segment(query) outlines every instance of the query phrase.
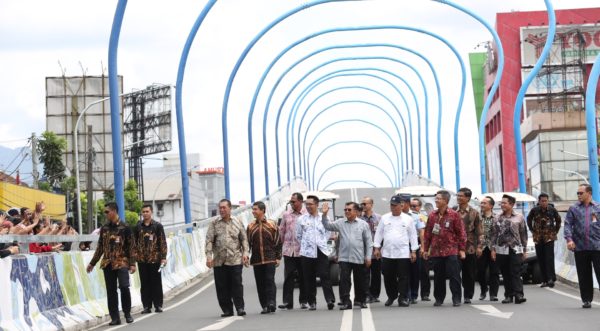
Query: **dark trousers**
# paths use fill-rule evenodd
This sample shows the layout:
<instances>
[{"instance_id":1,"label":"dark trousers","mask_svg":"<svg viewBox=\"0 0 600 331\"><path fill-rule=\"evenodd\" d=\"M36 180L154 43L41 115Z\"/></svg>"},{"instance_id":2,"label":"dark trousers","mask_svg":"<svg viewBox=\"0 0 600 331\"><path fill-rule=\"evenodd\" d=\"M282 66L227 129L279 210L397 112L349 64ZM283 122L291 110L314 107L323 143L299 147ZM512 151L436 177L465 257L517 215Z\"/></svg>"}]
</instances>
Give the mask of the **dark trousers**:
<instances>
[{"instance_id":1,"label":"dark trousers","mask_svg":"<svg viewBox=\"0 0 600 331\"><path fill-rule=\"evenodd\" d=\"M409 283L410 283L409 292L409 297L412 299L417 299L418 295L420 280L420 272L422 261L419 250L416 251L417 257L415 262L410 264Z\"/></svg>"},{"instance_id":2,"label":"dark trousers","mask_svg":"<svg viewBox=\"0 0 600 331\"><path fill-rule=\"evenodd\" d=\"M366 269L366 273L365 282L367 285L367 295L372 298L379 298L381 290L381 272L382 274L381 265L381 259L374 259L374 257L371 261L371 266Z\"/></svg>"},{"instance_id":3,"label":"dark trousers","mask_svg":"<svg viewBox=\"0 0 600 331\"><path fill-rule=\"evenodd\" d=\"M510 249L508 255L498 254L496 256L496 262L502 274L505 291L505 297L524 296L521 276L522 254L516 254L514 250Z\"/></svg>"},{"instance_id":4,"label":"dark trousers","mask_svg":"<svg viewBox=\"0 0 600 331\"><path fill-rule=\"evenodd\" d=\"M301 257L292 257L284 256L284 272L283 295L282 299L284 304L294 307L293 306L293 295L295 279L295 274L298 273L298 279L300 284L299 289L299 303L307 303L307 299L304 287L303 272L302 273Z\"/></svg>"},{"instance_id":5,"label":"dark trousers","mask_svg":"<svg viewBox=\"0 0 600 331\"><path fill-rule=\"evenodd\" d=\"M554 260L554 241L549 241L549 242L535 245L536 254L540 268L543 282L556 281L555 267Z\"/></svg>"},{"instance_id":6,"label":"dark trousers","mask_svg":"<svg viewBox=\"0 0 600 331\"><path fill-rule=\"evenodd\" d=\"M129 315L131 310L131 297L129 287L130 287L129 274L129 268L124 268L113 270L109 267L103 269L107 295L107 302L110 316L112 320L119 320L118 297L117 288L119 289L121 296L121 304L124 315Z\"/></svg>"},{"instance_id":7,"label":"dark trousers","mask_svg":"<svg viewBox=\"0 0 600 331\"><path fill-rule=\"evenodd\" d=\"M138 262L139 275L141 284L140 290L143 307L150 309L153 304L155 308L163 306L163 295L162 280L161 273L157 271L160 267L160 263L144 263Z\"/></svg>"},{"instance_id":8,"label":"dark trousers","mask_svg":"<svg viewBox=\"0 0 600 331\"><path fill-rule=\"evenodd\" d=\"M419 272L420 276L421 298L429 297L430 293L431 286L431 282L429 273L432 268L431 266L432 264L431 260L426 260L422 259Z\"/></svg>"},{"instance_id":9,"label":"dark trousers","mask_svg":"<svg viewBox=\"0 0 600 331\"><path fill-rule=\"evenodd\" d=\"M350 299L350 291L352 283L350 277L352 273L354 284L354 296L355 302L365 302L366 289L364 288L366 284L365 279L366 272L364 264L360 264L345 262L339 262L340 268L340 276L339 293L341 302L347 304L351 304Z\"/></svg>"},{"instance_id":10,"label":"dark trousers","mask_svg":"<svg viewBox=\"0 0 600 331\"><path fill-rule=\"evenodd\" d=\"M223 313L232 313L234 304L236 309L244 309L243 289L242 278L242 264L230 266L226 265L214 267L214 278L218 301Z\"/></svg>"},{"instance_id":11,"label":"dark trousers","mask_svg":"<svg viewBox=\"0 0 600 331\"><path fill-rule=\"evenodd\" d=\"M460 266L457 255L452 255L445 257L431 257L434 273L434 297L437 302L443 302L446 295L446 278L449 278L449 282L453 303L461 303L461 287Z\"/></svg>"},{"instance_id":12,"label":"dark trousers","mask_svg":"<svg viewBox=\"0 0 600 331\"><path fill-rule=\"evenodd\" d=\"M496 262L491 260L491 251L487 246L483 251L481 256L477 260L478 275L478 279L481 289L481 294L489 292L490 296L497 296L499 287L499 273L498 268Z\"/></svg>"},{"instance_id":13,"label":"dark trousers","mask_svg":"<svg viewBox=\"0 0 600 331\"><path fill-rule=\"evenodd\" d=\"M275 307L276 299L276 287L274 279L275 273L275 267L276 269L274 262L269 264L255 265L253 267L259 300L261 307L264 308L270 305Z\"/></svg>"},{"instance_id":14,"label":"dark trousers","mask_svg":"<svg viewBox=\"0 0 600 331\"><path fill-rule=\"evenodd\" d=\"M475 254L467 254L464 260L461 260L461 275L464 297L466 299L472 299L474 294L475 283L477 275L477 258Z\"/></svg>"},{"instance_id":15,"label":"dark trousers","mask_svg":"<svg viewBox=\"0 0 600 331\"><path fill-rule=\"evenodd\" d=\"M593 284L592 267L593 269L597 280L600 284L600 251L575 251L575 260L578 279L580 291L581 299L585 302L593 300L593 290L594 292Z\"/></svg>"},{"instance_id":16,"label":"dark trousers","mask_svg":"<svg viewBox=\"0 0 600 331\"><path fill-rule=\"evenodd\" d=\"M325 300L328 303L335 302L335 297L331 284L329 268L329 260L327 256L317 249L318 253L317 258L310 258L302 256L301 259L304 281L305 290L307 297L308 304L316 304L316 277L319 276L321 282L321 286L324 294Z\"/></svg>"},{"instance_id":17,"label":"dark trousers","mask_svg":"<svg viewBox=\"0 0 600 331\"><path fill-rule=\"evenodd\" d=\"M395 259L387 258L382 258L382 266L385 288L388 299L395 299L399 297L400 300L404 300L408 299L409 276L410 268L410 258Z\"/></svg>"}]
</instances>

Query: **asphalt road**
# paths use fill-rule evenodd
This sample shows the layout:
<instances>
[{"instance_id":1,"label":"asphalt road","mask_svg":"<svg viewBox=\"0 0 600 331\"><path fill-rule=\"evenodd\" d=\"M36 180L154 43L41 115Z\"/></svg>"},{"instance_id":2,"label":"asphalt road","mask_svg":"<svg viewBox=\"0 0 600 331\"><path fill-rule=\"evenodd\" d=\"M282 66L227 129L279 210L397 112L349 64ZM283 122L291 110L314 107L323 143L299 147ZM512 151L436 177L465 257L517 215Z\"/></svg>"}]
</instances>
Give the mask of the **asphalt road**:
<instances>
[{"instance_id":1,"label":"asphalt road","mask_svg":"<svg viewBox=\"0 0 600 331\"><path fill-rule=\"evenodd\" d=\"M472 304L452 308L449 292L443 307L433 307L431 302L420 302L407 308L384 307L385 296L382 292L382 302L371 304L368 309L338 310L328 311L319 288L317 299L317 311L309 311L297 309L289 311L278 311L273 314L261 315L253 274L250 267L244 270L244 296L248 315L242 318L236 316L225 319L220 318L221 311L217 303L215 290L211 275L165 304L166 311L162 314L134 315L136 321L132 324L119 327L128 330L174 330L178 331L217 330L400 330L407 326L410 330L426 331L431 330L565 330L573 331L586 330L600 330L600 305L598 291L592 309L582 309L578 289L559 283L554 289L540 288L536 285L526 285L524 290L527 302L520 305L474 300ZM276 281L278 288L277 299L281 300L283 265L277 269ZM105 325L95 329L104 331L119 329ZM333 287L338 300L338 288ZM476 297L480 291L476 285Z\"/></svg>"}]
</instances>

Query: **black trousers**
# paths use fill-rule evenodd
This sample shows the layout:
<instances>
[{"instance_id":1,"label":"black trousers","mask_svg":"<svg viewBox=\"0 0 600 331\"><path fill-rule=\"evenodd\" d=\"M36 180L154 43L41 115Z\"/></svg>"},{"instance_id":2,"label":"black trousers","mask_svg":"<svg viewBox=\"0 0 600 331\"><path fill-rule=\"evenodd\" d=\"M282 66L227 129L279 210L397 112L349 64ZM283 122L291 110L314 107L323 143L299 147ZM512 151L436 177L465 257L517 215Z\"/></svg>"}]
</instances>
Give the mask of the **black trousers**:
<instances>
[{"instance_id":1,"label":"black trousers","mask_svg":"<svg viewBox=\"0 0 600 331\"><path fill-rule=\"evenodd\" d=\"M310 258L302 256L301 259L304 281L305 290L307 297L308 304L316 304L316 277L319 276L321 282L321 286L324 294L325 300L328 303L335 302L335 296L331 284L329 268L329 260L327 256L317 249L318 253L317 258Z\"/></svg>"},{"instance_id":2,"label":"black trousers","mask_svg":"<svg viewBox=\"0 0 600 331\"><path fill-rule=\"evenodd\" d=\"M140 290L143 307L150 309L153 304L155 308L163 306L163 295L162 280L161 273L157 271L160 267L160 263L146 263L138 262L139 275L141 284Z\"/></svg>"},{"instance_id":3,"label":"black trousers","mask_svg":"<svg viewBox=\"0 0 600 331\"><path fill-rule=\"evenodd\" d=\"M409 278L410 268L410 258L395 259L387 258L382 258L382 266L385 288L388 299L394 299L398 298L402 300L408 299Z\"/></svg>"},{"instance_id":4,"label":"black trousers","mask_svg":"<svg viewBox=\"0 0 600 331\"><path fill-rule=\"evenodd\" d=\"M382 276L381 263L382 265L381 259L372 258L370 267L366 269L366 273L365 280L367 291L367 295L372 298L379 298L381 290L381 274Z\"/></svg>"},{"instance_id":5,"label":"black trousers","mask_svg":"<svg viewBox=\"0 0 600 331\"><path fill-rule=\"evenodd\" d=\"M496 262L502 274L505 291L505 297L524 296L522 281L520 273L523 260L522 259L523 254L516 254L514 250L510 249L508 255L498 254L496 256Z\"/></svg>"},{"instance_id":6,"label":"black trousers","mask_svg":"<svg viewBox=\"0 0 600 331\"><path fill-rule=\"evenodd\" d=\"M352 283L350 277L352 273L354 284L354 298L355 302L365 302L365 298L366 292L365 288L366 282L365 283L366 268L364 264L360 264L345 262L339 262L340 268L340 276L339 293L341 302L347 304L351 304L350 299L350 291Z\"/></svg>"},{"instance_id":7,"label":"black trousers","mask_svg":"<svg viewBox=\"0 0 600 331\"><path fill-rule=\"evenodd\" d=\"M497 298L499 287L499 273L498 268L496 262L491 260L491 250L486 246L483 251L481 256L478 258L477 263L478 281L480 285L481 289L481 293L486 293L489 291L490 296L496 296ZM487 273L488 277L485 277Z\"/></svg>"},{"instance_id":8,"label":"black trousers","mask_svg":"<svg viewBox=\"0 0 600 331\"><path fill-rule=\"evenodd\" d=\"M274 277L276 268L274 263L268 263L270 264L254 265L253 267L259 300L261 307L264 308L270 305L275 306L276 300L276 287Z\"/></svg>"},{"instance_id":9,"label":"black trousers","mask_svg":"<svg viewBox=\"0 0 600 331\"><path fill-rule=\"evenodd\" d=\"M242 264L230 266L226 265L214 267L214 278L218 301L223 313L232 313L234 304L236 309L243 309L245 308L243 296L242 271Z\"/></svg>"},{"instance_id":10,"label":"black trousers","mask_svg":"<svg viewBox=\"0 0 600 331\"><path fill-rule=\"evenodd\" d=\"M449 278L449 282L453 303L461 303L461 287L460 266L457 255L452 255L445 257L432 257L431 259L433 264L434 276L434 297L437 302L443 302L446 295L446 278Z\"/></svg>"},{"instance_id":11,"label":"black trousers","mask_svg":"<svg viewBox=\"0 0 600 331\"><path fill-rule=\"evenodd\" d=\"M301 257L292 257L284 256L284 272L283 295L282 299L284 304L294 307L293 306L293 295L295 279L295 275L297 272L300 285L299 288L299 303L307 303L307 299L304 287L303 273L302 270Z\"/></svg>"},{"instance_id":12,"label":"black trousers","mask_svg":"<svg viewBox=\"0 0 600 331\"><path fill-rule=\"evenodd\" d=\"M421 259L421 263L419 272L420 274L420 282L421 294L421 298L428 297L429 297L431 288L431 282L429 273L432 268L432 264L431 260L427 260Z\"/></svg>"},{"instance_id":13,"label":"black trousers","mask_svg":"<svg viewBox=\"0 0 600 331\"><path fill-rule=\"evenodd\" d=\"M409 297L412 299L417 299L418 295L420 280L420 272L422 261L420 254L420 250L416 250L417 258L415 263L411 263L410 266L409 281L410 285L409 290Z\"/></svg>"},{"instance_id":14,"label":"black trousers","mask_svg":"<svg viewBox=\"0 0 600 331\"><path fill-rule=\"evenodd\" d=\"M584 302L593 300L593 290L594 292L593 284L592 267L597 280L600 284L600 251L575 251L575 260L580 292L581 298Z\"/></svg>"},{"instance_id":15,"label":"black trousers","mask_svg":"<svg viewBox=\"0 0 600 331\"><path fill-rule=\"evenodd\" d=\"M121 304L124 315L129 315L131 311L131 297L129 287L130 287L129 268L124 268L113 270L109 267L103 269L107 295L107 302L110 316L112 320L119 320L118 297L117 288L119 289L121 296Z\"/></svg>"},{"instance_id":16,"label":"black trousers","mask_svg":"<svg viewBox=\"0 0 600 331\"><path fill-rule=\"evenodd\" d=\"M461 275L463 290L463 295L465 299L472 299L474 294L475 282L477 278L477 259L476 254L466 254L465 260L460 260L461 264Z\"/></svg>"},{"instance_id":17,"label":"black trousers","mask_svg":"<svg viewBox=\"0 0 600 331\"><path fill-rule=\"evenodd\" d=\"M545 282L552 281L556 281L555 267L554 260L554 241L550 241L545 243L535 245L536 254L540 268L542 276L542 281Z\"/></svg>"}]
</instances>

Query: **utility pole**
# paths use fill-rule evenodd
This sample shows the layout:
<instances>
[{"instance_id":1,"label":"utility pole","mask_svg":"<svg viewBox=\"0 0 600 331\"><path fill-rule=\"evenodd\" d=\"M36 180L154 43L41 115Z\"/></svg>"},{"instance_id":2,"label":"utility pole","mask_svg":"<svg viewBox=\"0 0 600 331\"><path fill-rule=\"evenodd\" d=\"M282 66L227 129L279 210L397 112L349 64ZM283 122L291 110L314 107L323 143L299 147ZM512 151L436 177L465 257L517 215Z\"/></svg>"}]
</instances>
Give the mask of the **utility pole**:
<instances>
[{"instance_id":1,"label":"utility pole","mask_svg":"<svg viewBox=\"0 0 600 331\"><path fill-rule=\"evenodd\" d=\"M31 137L32 159L32 170L33 184L33 188L36 189L38 188L38 180L39 176L38 167L37 143L37 139L35 135L35 132L33 132Z\"/></svg>"},{"instance_id":2,"label":"utility pole","mask_svg":"<svg viewBox=\"0 0 600 331\"><path fill-rule=\"evenodd\" d=\"M92 143L92 126L88 124L87 129L87 143L88 147L87 158L87 166L86 164L87 172L87 215L88 233L92 233L94 229L93 212L93 176L93 163L95 158L95 154Z\"/></svg>"}]
</instances>

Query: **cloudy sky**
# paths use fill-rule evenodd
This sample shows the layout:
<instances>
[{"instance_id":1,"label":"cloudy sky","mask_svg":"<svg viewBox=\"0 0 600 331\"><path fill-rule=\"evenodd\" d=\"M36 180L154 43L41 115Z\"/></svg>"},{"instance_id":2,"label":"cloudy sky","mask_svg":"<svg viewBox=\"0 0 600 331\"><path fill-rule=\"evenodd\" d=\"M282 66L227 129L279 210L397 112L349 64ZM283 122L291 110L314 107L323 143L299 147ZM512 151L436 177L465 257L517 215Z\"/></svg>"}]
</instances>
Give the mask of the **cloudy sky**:
<instances>
[{"instance_id":1,"label":"cloudy sky","mask_svg":"<svg viewBox=\"0 0 600 331\"><path fill-rule=\"evenodd\" d=\"M427 175L425 146L429 145L432 180L439 181L437 150L437 96L432 73L423 60L408 51L392 47L370 47L330 49L308 58L286 74L273 94L268 111L266 136L270 190L277 189L275 139L279 138L282 180L287 179L286 138L288 115L293 103L310 83L333 72L347 70L343 75L326 80L312 89L297 107L299 114L306 112L300 144L305 145L303 155L310 153L308 168L319 188L353 186L389 186L397 182L397 161L405 162L402 148L406 148L404 129L397 113L402 113L407 129L412 122L413 140L414 165L418 171L417 105L420 110L422 171ZM0 114L0 145L13 148L23 146L31 132L42 133L45 129L45 77L61 75L63 69L67 76L98 75L107 71L108 39L117 0L0 1ZM467 54L492 37L478 22L450 7L433 1L396 1L347 1L316 6L290 17L266 34L248 54L235 78L228 104L228 137L230 144L230 165L233 200L249 200L248 139L248 112L259 80L274 57L292 43L310 34L329 29L374 26L415 27L442 36L456 48L468 66ZM200 153L202 167L223 166L221 118L225 87L239 56L256 34L282 14L310 1L286 0L221 0L214 6L197 35L190 54L182 88L186 138L188 153ZM442 92L442 155L445 185L453 189L455 184L453 129L460 92L461 75L458 61L443 43L427 35L398 28L372 31L351 31L328 33L312 39L291 50L276 63L258 95L252 120L256 190L257 198L265 194L262 134L266 103L273 86L286 69L303 57L328 46L390 44L417 51L430 60L438 75ZM123 75L125 91L140 89L154 83L175 84L182 48L193 24L206 2L186 0L171 1L137 0L128 3L122 28L118 61L119 74ZM460 124L460 160L461 184L479 191L479 168L474 104L468 77ZM469 0L455 2L476 12L493 25L496 12L545 10L542 0L493 1ZM597 0L554 0L555 9L598 6ZM424 94L416 71L421 75L429 95L429 137L425 137ZM294 84L308 72L320 67L293 91ZM275 131L276 113L282 107L280 130ZM281 107L284 98L289 91L290 99ZM332 61L339 58L360 58L364 59ZM296 133L300 122L300 114L296 121ZM408 119L407 104L413 119ZM364 182L347 183L346 179Z\"/></svg>"}]
</instances>

